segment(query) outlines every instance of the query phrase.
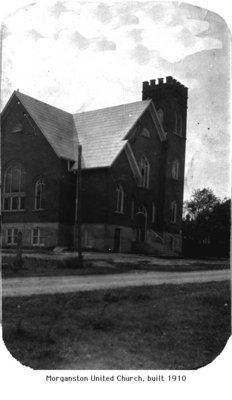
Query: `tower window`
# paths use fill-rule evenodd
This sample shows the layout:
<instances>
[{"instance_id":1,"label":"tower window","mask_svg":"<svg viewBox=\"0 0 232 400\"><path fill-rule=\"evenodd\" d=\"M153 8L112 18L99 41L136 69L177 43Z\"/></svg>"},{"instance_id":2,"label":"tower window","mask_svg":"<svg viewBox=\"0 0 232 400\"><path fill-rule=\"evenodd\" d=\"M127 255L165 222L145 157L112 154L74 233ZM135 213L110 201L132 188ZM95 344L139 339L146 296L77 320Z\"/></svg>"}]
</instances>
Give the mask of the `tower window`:
<instances>
[{"instance_id":1,"label":"tower window","mask_svg":"<svg viewBox=\"0 0 232 400\"><path fill-rule=\"evenodd\" d=\"M176 223L177 215L177 203L178 202L174 201L171 203L170 218L170 222L175 223Z\"/></svg>"},{"instance_id":2,"label":"tower window","mask_svg":"<svg viewBox=\"0 0 232 400\"><path fill-rule=\"evenodd\" d=\"M180 135L182 135L182 117L179 113L178 118L177 133Z\"/></svg>"},{"instance_id":3,"label":"tower window","mask_svg":"<svg viewBox=\"0 0 232 400\"><path fill-rule=\"evenodd\" d=\"M178 159L174 159L176 160L173 160L172 165L172 178L176 180L178 180L179 176L179 163Z\"/></svg>"},{"instance_id":4,"label":"tower window","mask_svg":"<svg viewBox=\"0 0 232 400\"><path fill-rule=\"evenodd\" d=\"M157 112L160 123L163 125L164 119L164 113L163 109L159 108Z\"/></svg>"},{"instance_id":5,"label":"tower window","mask_svg":"<svg viewBox=\"0 0 232 400\"><path fill-rule=\"evenodd\" d=\"M178 113L174 112L174 133L179 134L177 135L182 135L182 118L181 114L176 114Z\"/></svg>"}]
</instances>

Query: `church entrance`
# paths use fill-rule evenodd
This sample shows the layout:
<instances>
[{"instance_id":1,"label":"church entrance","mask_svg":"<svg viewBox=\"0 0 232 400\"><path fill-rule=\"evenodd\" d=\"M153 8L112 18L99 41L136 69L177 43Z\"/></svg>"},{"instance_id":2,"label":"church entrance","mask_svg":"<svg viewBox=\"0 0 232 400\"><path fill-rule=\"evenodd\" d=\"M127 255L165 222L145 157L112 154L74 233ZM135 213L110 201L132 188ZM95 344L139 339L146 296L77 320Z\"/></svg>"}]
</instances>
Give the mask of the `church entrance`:
<instances>
[{"instance_id":1,"label":"church entrance","mask_svg":"<svg viewBox=\"0 0 232 400\"><path fill-rule=\"evenodd\" d=\"M137 221L137 236L136 240L140 242L142 242L146 241L147 225L147 211L145 206L141 205L138 209L138 211L136 215Z\"/></svg>"},{"instance_id":2,"label":"church entrance","mask_svg":"<svg viewBox=\"0 0 232 400\"><path fill-rule=\"evenodd\" d=\"M114 251L116 252L120 252L121 248L121 229L117 228L116 227L114 234Z\"/></svg>"}]
</instances>

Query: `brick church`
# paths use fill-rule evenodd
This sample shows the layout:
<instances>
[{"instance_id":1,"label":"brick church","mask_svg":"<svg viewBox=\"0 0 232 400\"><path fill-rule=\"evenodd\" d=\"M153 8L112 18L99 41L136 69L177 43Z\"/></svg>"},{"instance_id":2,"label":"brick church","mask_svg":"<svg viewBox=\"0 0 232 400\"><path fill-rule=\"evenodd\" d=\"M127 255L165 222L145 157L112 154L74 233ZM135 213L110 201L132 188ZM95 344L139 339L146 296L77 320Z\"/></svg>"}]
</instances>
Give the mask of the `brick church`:
<instances>
[{"instance_id":1,"label":"brick church","mask_svg":"<svg viewBox=\"0 0 232 400\"><path fill-rule=\"evenodd\" d=\"M58 246L72 248L77 237L75 219L77 202L81 200L81 225L83 249L101 251L130 252L134 251L153 254L175 254L181 252L181 227L183 196L185 155L187 104L187 88L176 80L170 77L143 82L142 101L91 111L73 114L69 113L23 94L18 91L13 92L1 115L2 129L1 161L2 165L2 247L16 246L18 232L22 232L23 247L53 248ZM77 193L78 149L82 146L81 169L81 190Z\"/></svg>"}]
</instances>

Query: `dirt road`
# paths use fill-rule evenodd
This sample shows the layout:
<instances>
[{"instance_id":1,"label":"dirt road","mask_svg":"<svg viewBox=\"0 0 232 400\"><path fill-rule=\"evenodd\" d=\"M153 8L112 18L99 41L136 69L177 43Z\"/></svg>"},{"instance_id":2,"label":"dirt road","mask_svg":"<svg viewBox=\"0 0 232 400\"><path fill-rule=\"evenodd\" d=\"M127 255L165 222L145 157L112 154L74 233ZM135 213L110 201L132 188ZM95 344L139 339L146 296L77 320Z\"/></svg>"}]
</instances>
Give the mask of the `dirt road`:
<instances>
[{"instance_id":1,"label":"dirt road","mask_svg":"<svg viewBox=\"0 0 232 400\"><path fill-rule=\"evenodd\" d=\"M149 285L172 284L197 283L204 282L230 280L230 270L217 270L215 271L176 272L149 272L127 273L116 275L76 276L52 277L36 277L4 279L2 283L2 292L3 296L24 296L44 294L61 293L96 290L125 287Z\"/></svg>"}]
</instances>

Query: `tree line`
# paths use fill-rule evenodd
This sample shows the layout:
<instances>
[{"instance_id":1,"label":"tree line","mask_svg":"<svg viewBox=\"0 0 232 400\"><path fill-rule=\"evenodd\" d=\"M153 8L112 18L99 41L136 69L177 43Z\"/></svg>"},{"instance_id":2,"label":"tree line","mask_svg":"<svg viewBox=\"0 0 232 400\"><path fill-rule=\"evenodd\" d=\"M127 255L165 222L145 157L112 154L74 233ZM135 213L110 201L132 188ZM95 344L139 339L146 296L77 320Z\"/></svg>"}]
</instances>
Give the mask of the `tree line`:
<instances>
[{"instance_id":1,"label":"tree line","mask_svg":"<svg viewBox=\"0 0 232 400\"><path fill-rule=\"evenodd\" d=\"M184 209L182 225L183 243L183 254L191 256L215 256L228 257L230 252L230 237L231 215L231 199L225 198L221 200L213 193L212 189L206 188L194 190L190 199L184 202Z\"/></svg>"}]
</instances>

